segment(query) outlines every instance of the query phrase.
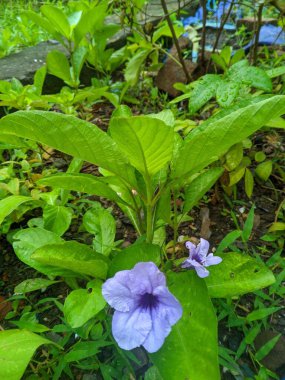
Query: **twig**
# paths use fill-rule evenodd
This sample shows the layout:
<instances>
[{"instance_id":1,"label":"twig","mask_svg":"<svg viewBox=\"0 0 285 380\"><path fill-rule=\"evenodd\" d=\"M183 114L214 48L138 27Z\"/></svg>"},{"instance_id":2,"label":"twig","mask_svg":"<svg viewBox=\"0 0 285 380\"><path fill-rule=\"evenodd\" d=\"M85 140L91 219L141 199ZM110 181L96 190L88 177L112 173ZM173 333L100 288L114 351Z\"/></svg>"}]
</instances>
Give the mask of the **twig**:
<instances>
[{"instance_id":1,"label":"twig","mask_svg":"<svg viewBox=\"0 0 285 380\"><path fill-rule=\"evenodd\" d=\"M230 15L233 8L235 2L233 1L232 1L229 7L228 11L223 19L220 24L220 26L218 30L215 42L213 48L212 53L214 53L218 45L219 41L220 38L225 25Z\"/></svg>"},{"instance_id":2,"label":"twig","mask_svg":"<svg viewBox=\"0 0 285 380\"><path fill-rule=\"evenodd\" d=\"M171 32L174 43L177 51L178 57L183 69L183 70L188 83L189 82L191 81L191 76L186 67L179 44L172 22L169 16L167 6L165 0L161 0L161 3L164 13L166 19Z\"/></svg>"},{"instance_id":3,"label":"twig","mask_svg":"<svg viewBox=\"0 0 285 380\"><path fill-rule=\"evenodd\" d=\"M263 2L258 6L257 20L255 32L255 37L253 49L253 64L256 65L257 61L258 50L258 46L260 31L262 23L262 13L264 5L264 2Z\"/></svg>"}]
</instances>

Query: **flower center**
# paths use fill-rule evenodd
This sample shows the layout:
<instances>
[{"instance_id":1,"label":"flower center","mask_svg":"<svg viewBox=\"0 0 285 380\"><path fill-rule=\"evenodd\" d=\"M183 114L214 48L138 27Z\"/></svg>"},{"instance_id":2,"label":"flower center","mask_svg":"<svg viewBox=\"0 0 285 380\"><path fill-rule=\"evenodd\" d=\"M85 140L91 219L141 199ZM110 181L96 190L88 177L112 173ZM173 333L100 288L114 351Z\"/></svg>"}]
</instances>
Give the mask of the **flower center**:
<instances>
[{"instance_id":1,"label":"flower center","mask_svg":"<svg viewBox=\"0 0 285 380\"><path fill-rule=\"evenodd\" d=\"M149 293L146 293L142 295L139 301L139 306L144 309L150 308L151 309L156 307L158 303L158 299L157 296L154 295Z\"/></svg>"},{"instance_id":2,"label":"flower center","mask_svg":"<svg viewBox=\"0 0 285 380\"><path fill-rule=\"evenodd\" d=\"M192 257L192 259L201 264L203 264L203 260L202 259L199 255L200 254L195 253Z\"/></svg>"}]
</instances>

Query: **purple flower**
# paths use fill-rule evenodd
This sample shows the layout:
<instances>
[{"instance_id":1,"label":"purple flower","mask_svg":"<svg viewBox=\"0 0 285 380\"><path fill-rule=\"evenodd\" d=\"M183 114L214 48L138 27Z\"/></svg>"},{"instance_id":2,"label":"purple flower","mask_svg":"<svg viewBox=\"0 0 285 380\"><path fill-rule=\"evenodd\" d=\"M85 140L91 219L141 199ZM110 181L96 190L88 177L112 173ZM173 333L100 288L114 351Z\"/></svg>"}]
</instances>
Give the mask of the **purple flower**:
<instances>
[{"instance_id":1,"label":"purple flower","mask_svg":"<svg viewBox=\"0 0 285 380\"><path fill-rule=\"evenodd\" d=\"M211 253L208 254L209 248L209 242L201 237L200 242L197 246L190 241L186 242L186 246L189 250L189 258L185 260L182 264L182 268L195 269L198 276L202 278L209 276L209 272L206 267L219 264L222 260L222 258L215 256Z\"/></svg>"},{"instance_id":2,"label":"purple flower","mask_svg":"<svg viewBox=\"0 0 285 380\"><path fill-rule=\"evenodd\" d=\"M133 269L129 270L118 271L113 278L107 280L102 287L102 294L106 300L115 310L112 322L112 332L115 339L120 347L126 350L130 350L141 345L149 352L155 352L160 349L171 330L171 326L175 324L182 316L182 308L179 302L169 291L166 285L166 280L164 275L153 262L142 262L135 265Z\"/></svg>"}]
</instances>

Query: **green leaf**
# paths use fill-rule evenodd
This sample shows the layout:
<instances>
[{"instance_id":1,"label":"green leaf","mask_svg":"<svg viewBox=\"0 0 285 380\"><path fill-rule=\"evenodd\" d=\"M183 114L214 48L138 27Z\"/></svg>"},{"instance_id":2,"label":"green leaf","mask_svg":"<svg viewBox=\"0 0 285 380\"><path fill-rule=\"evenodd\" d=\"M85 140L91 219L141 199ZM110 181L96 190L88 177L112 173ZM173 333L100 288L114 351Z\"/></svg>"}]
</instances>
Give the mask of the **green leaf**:
<instances>
[{"instance_id":1,"label":"green leaf","mask_svg":"<svg viewBox=\"0 0 285 380\"><path fill-rule=\"evenodd\" d=\"M87 47L84 46L80 46L76 48L71 57L72 66L74 78L74 80L79 86L80 80L80 75L83 65L84 64L86 55L88 50Z\"/></svg>"},{"instance_id":2,"label":"green leaf","mask_svg":"<svg viewBox=\"0 0 285 380\"><path fill-rule=\"evenodd\" d=\"M245 183L245 189L246 195L250 198L251 198L253 191L254 185L254 181L253 176L250 170L251 169L246 168L245 171L245 175L244 179Z\"/></svg>"},{"instance_id":3,"label":"green leaf","mask_svg":"<svg viewBox=\"0 0 285 380\"><path fill-rule=\"evenodd\" d=\"M270 78L274 78L285 74L285 67L283 64L282 66L267 70L266 72L267 74Z\"/></svg>"},{"instance_id":4,"label":"green leaf","mask_svg":"<svg viewBox=\"0 0 285 380\"><path fill-rule=\"evenodd\" d=\"M28 279L23 281L15 287L14 292L14 293L23 294L35 291L40 289L44 289L51 285L52 285L59 282L60 281L54 281L43 278L35 278L31 279Z\"/></svg>"},{"instance_id":5,"label":"green leaf","mask_svg":"<svg viewBox=\"0 0 285 380\"><path fill-rule=\"evenodd\" d=\"M243 241L246 242L249 240L253 228L254 222L254 212L255 206L253 205L250 210L248 214L247 218L244 224L243 230L241 236Z\"/></svg>"},{"instance_id":6,"label":"green leaf","mask_svg":"<svg viewBox=\"0 0 285 380\"><path fill-rule=\"evenodd\" d=\"M277 117L272 119L265 125L272 128L276 128L285 129L285 119L284 119L281 117Z\"/></svg>"},{"instance_id":7,"label":"green leaf","mask_svg":"<svg viewBox=\"0 0 285 380\"><path fill-rule=\"evenodd\" d=\"M242 231L238 230L234 230L234 231L229 232L223 239L220 243L216 251L216 254L218 254L228 247L241 236Z\"/></svg>"},{"instance_id":8,"label":"green leaf","mask_svg":"<svg viewBox=\"0 0 285 380\"><path fill-rule=\"evenodd\" d=\"M193 130L189 134L184 141L175 160L173 173L172 177L178 179L187 174L196 173L206 166L215 161L221 156L233 145L243 140L267 123L271 119L285 113L285 96L275 96L244 107L230 113L225 116L215 120L209 120Z\"/></svg>"},{"instance_id":9,"label":"green leaf","mask_svg":"<svg viewBox=\"0 0 285 380\"><path fill-rule=\"evenodd\" d=\"M242 83L255 88L262 90L266 92L272 92L272 83L270 78L264 70L258 67L249 66L247 61L240 61L229 68L228 75L229 79L237 82L238 83Z\"/></svg>"},{"instance_id":10,"label":"green leaf","mask_svg":"<svg viewBox=\"0 0 285 380\"><path fill-rule=\"evenodd\" d=\"M50 52L49 52L46 59L47 67L48 72L53 75L61 79L68 84L72 84L72 78L70 72L70 66L68 60L63 52L62 52L54 50Z\"/></svg>"},{"instance_id":11,"label":"green leaf","mask_svg":"<svg viewBox=\"0 0 285 380\"><path fill-rule=\"evenodd\" d=\"M206 282L210 297L217 298L230 297L255 291L268 286L274 283L275 279L271 271L263 264L248 255L233 252L219 255L224 260L218 265L209 267L210 275L206 278Z\"/></svg>"},{"instance_id":12,"label":"green leaf","mask_svg":"<svg viewBox=\"0 0 285 380\"><path fill-rule=\"evenodd\" d=\"M44 67L39 68L36 72L34 76L34 85L36 89L37 94L40 95L42 94L42 90L46 76L46 70L47 72L46 66L42 66Z\"/></svg>"},{"instance_id":13,"label":"green leaf","mask_svg":"<svg viewBox=\"0 0 285 380\"><path fill-rule=\"evenodd\" d=\"M237 97L239 92L240 86L240 84L236 82L224 80L221 80L218 85L217 89L216 90L216 96L218 104L222 107L229 107L234 101Z\"/></svg>"},{"instance_id":14,"label":"green leaf","mask_svg":"<svg viewBox=\"0 0 285 380\"><path fill-rule=\"evenodd\" d=\"M62 236L68 229L71 223L73 213L71 208L63 207L65 206L50 205L46 205L44 208L43 212L44 228L55 233L60 236Z\"/></svg>"},{"instance_id":15,"label":"green leaf","mask_svg":"<svg viewBox=\"0 0 285 380\"><path fill-rule=\"evenodd\" d=\"M256 310L253 311L246 316L246 320L249 322L252 322L257 320L261 320L280 310L283 307L271 307L267 308L263 308Z\"/></svg>"},{"instance_id":16,"label":"green leaf","mask_svg":"<svg viewBox=\"0 0 285 380\"><path fill-rule=\"evenodd\" d=\"M0 224L2 223L5 218L15 210L22 204L28 202L33 201L33 198L25 196L15 195L13 195L0 200Z\"/></svg>"},{"instance_id":17,"label":"green leaf","mask_svg":"<svg viewBox=\"0 0 285 380\"><path fill-rule=\"evenodd\" d=\"M223 71L226 71L227 69L227 65L225 61L221 56L220 54L214 53L212 55L211 53L211 58L214 63L222 68Z\"/></svg>"},{"instance_id":18,"label":"green leaf","mask_svg":"<svg viewBox=\"0 0 285 380\"><path fill-rule=\"evenodd\" d=\"M67 18L63 12L58 8L54 6L50 5L43 5L41 8L41 13L48 19L50 24L54 26L56 30L60 33L67 39L69 39L71 31L69 23Z\"/></svg>"},{"instance_id":19,"label":"green leaf","mask_svg":"<svg viewBox=\"0 0 285 380\"><path fill-rule=\"evenodd\" d=\"M35 351L38 347L44 344L52 344L54 343L40 336L28 331L22 330L12 329L14 330L2 331L0 333L0 378L8 380L20 380L24 374L25 370Z\"/></svg>"},{"instance_id":20,"label":"green leaf","mask_svg":"<svg viewBox=\"0 0 285 380\"><path fill-rule=\"evenodd\" d=\"M218 360L218 352L217 321L211 301L207 293L207 289L203 280L198 277L195 272L188 271L183 273L171 273L168 277L168 282L169 290L175 295L182 305L183 311L183 317L173 326L170 334L166 339L161 349L157 352L149 355L152 361L160 373L161 378L169 380L187 379L196 380L220 380Z\"/></svg>"},{"instance_id":21,"label":"green leaf","mask_svg":"<svg viewBox=\"0 0 285 380\"><path fill-rule=\"evenodd\" d=\"M233 145L226 154L225 156L226 162L226 169L229 171L236 169L241 162L243 157L243 147L242 143L238 143L234 145Z\"/></svg>"},{"instance_id":22,"label":"green leaf","mask_svg":"<svg viewBox=\"0 0 285 380\"><path fill-rule=\"evenodd\" d=\"M151 261L158 265L160 264L160 247L156 245L145 243L137 243L117 253L117 254L112 261L109 268L108 277L114 276L118 271L131 269L139 262L147 262Z\"/></svg>"},{"instance_id":23,"label":"green leaf","mask_svg":"<svg viewBox=\"0 0 285 380\"><path fill-rule=\"evenodd\" d=\"M261 163L256 167L255 172L258 177L264 181L267 181L270 176L272 172L272 161L266 161Z\"/></svg>"},{"instance_id":24,"label":"green leaf","mask_svg":"<svg viewBox=\"0 0 285 380\"><path fill-rule=\"evenodd\" d=\"M23 11L23 15L24 15L30 20L34 23L38 25L42 28L44 29L50 34L55 37L57 36L57 29L44 17L43 17L39 14L33 11Z\"/></svg>"},{"instance_id":25,"label":"green leaf","mask_svg":"<svg viewBox=\"0 0 285 380\"><path fill-rule=\"evenodd\" d=\"M146 175L153 175L165 166L172 159L174 140L174 129L166 125L163 121L149 117L137 116L138 117L124 118L114 118L111 120L110 131L111 135L118 145L121 150L128 158L133 166L143 174Z\"/></svg>"},{"instance_id":26,"label":"green leaf","mask_svg":"<svg viewBox=\"0 0 285 380\"><path fill-rule=\"evenodd\" d=\"M141 67L148 56L151 52L151 50L149 49L142 49L133 56L129 61L126 66L125 73L125 80L132 86L134 86L137 82L139 78Z\"/></svg>"},{"instance_id":27,"label":"green leaf","mask_svg":"<svg viewBox=\"0 0 285 380\"><path fill-rule=\"evenodd\" d=\"M64 315L67 321L72 328L76 328L80 327L85 324L88 320L92 318L105 307L106 303L102 295L101 284L96 282L94 283L89 283L89 289L80 289L74 290L69 294L65 300L64 307Z\"/></svg>"},{"instance_id":28,"label":"green leaf","mask_svg":"<svg viewBox=\"0 0 285 380\"><path fill-rule=\"evenodd\" d=\"M163 380L163 379L160 374L158 369L154 366L152 366L145 372L144 376L144 380Z\"/></svg>"},{"instance_id":29,"label":"green leaf","mask_svg":"<svg viewBox=\"0 0 285 380\"><path fill-rule=\"evenodd\" d=\"M116 225L115 220L109 211L101 207L97 208L99 207L90 209L86 212L83 218L83 225L88 232L95 235L93 242L93 246L96 252L100 253L106 256L108 256L114 247L114 243L116 231Z\"/></svg>"},{"instance_id":30,"label":"green leaf","mask_svg":"<svg viewBox=\"0 0 285 380\"><path fill-rule=\"evenodd\" d=\"M80 20L77 25L74 29L74 38L77 46L85 36L89 33L93 35L96 29L99 29L103 27L105 17L107 14L106 12L108 4L105 0L100 5L96 5L93 9L90 9L82 15Z\"/></svg>"},{"instance_id":31,"label":"green leaf","mask_svg":"<svg viewBox=\"0 0 285 380\"><path fill-rule=\"evenodd\" d=\"M99 178L95 176L86 174L59 174L49 177L45 177L36 182L40 185L47 186L85 193L91 195L95 195L103 197L113 201L117 203L121 203L126 204L117 194L116 192L111 189L103 178Z\"/></svg>"},{"instance_id":32,"label":"green leaf","mask_svg":"<svg viewBox=\"0 0 285 380\"><path fill-rule=\"evenodd\" d=\"M255 355L255 359L258 361L261 361L264 357L268 355L271 350L272 350L279 340L282 335L283 334L278 334L267 342L257 351Z\"/></svg>"},{"instance_id":33,"label":"green leaf","mask_svg":"<svg viewBox=\"0 0 285 380\"><path fill-rule=\"evenodd\" d=\"M219 75L213 74L207 74L197 81L189 99L189 111L191 115L195 113L203 106L213 97L215 96L217 87L222 79L221 79Z\"/></svg>"},{"instance_id":34,"label":"green leaf","mask_svg":"<svg viewBox=\"0 0 285 380\"><path fill-rule=\"evenodd\" d=\"M82 275L87 275L104 279L106 276L108 265L103 255L97 253L87 246L87 245L79 243L75 241L66 241L60 244L51 244L38 248L32 255L32 259L42 264L43 264L55 267L63 268Z\"/></svg>"},{"instance_id":35,"label":"green leaf","mask_svg":"<svg viewBox=\"0 0 285 380\"><path fill-rule=\"evenodd\" d=\"M74 276L73 272L68 271L48 265L44 265L38 262L32 258L32 254L39 248L48 244L57 244L62 242L62 240L59 236L54 233L41 228L30 228L21 230L14 235L13 238L14 239L13 246L15 252L18 258L27 265L31 267L44 274L54 276L58 275L63 276Z\"/></svg>"},{"instance_id":36,"label":"green leaf","mask_svg":"<svg viewBox=\"0 0 285 380\"><path fill-rule=\"evenodd\" d=\"M183 214L188 213L199 201L203 196L216 182L223 172L223 168L212 168L201 174L192 181L185 189L185 199L183 207Z\"/></svg>"},{"instance_id":37,"label":"green leaf","mask_svg":"<svg viewBox=\"0 0 285 380\"><path fill-rule=\"evenodd\" d=\"M60 114L55 112L37 111L21 111L8 115L0 120L0 140L2 134L21 137L40 142L68 154L102 167L119 176L125 179L128 183L132 183L135 189L135 180L133 170L127 163L127 159L122 154L113 140L108 135L93 124L87 122L79 119L73 116Z\"/></svg>"}]
</instances>

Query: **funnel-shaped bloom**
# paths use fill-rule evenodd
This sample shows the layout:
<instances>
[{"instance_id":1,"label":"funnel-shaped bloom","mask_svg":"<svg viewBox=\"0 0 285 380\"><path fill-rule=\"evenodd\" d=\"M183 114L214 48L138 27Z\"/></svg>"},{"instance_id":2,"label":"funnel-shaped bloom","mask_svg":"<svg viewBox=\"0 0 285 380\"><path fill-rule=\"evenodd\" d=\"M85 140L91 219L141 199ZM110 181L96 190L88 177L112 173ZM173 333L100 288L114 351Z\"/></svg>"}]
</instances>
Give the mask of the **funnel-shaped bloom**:
<instances>
[{"instance_id":1,"label":"funnel-shaped bloom","mask_svg":"<svg viewBox=\"0 0 285 380\"><path fill-rule=\"evenodd\" d=\"M126 270L117 272L115 276L104 283L102 287L102 294L106 300L115 310L112 322L112 332L115 339L120 347L126 350L132 349L141 345L149 352L155 352L160 349L171 330L171 326L175 324L182 316L182 307L176 298L171 294L166 286L166 280L164 275L153 262L142 262L135 265L132 270Z\"/></svg>"},{"instance_id":2,"label":"funnel-shaped bloom","mask_svg":"<svg viewBox=\"0 0 285 380\"><path fill-rule=\"evenodd\" d=\"M186 242L186 246L189 250L189 258L185 260L182 264L182 268L195 269L198 276L202 278L209 276L209 271L205 268L210 266L219 264L222 260L222 258L215 256L211 253L208 254L209 248L209 242L201 237L200 242L197 246L190 241Z\"/></svg>"}]
</instances>

